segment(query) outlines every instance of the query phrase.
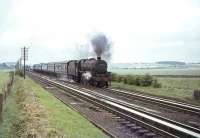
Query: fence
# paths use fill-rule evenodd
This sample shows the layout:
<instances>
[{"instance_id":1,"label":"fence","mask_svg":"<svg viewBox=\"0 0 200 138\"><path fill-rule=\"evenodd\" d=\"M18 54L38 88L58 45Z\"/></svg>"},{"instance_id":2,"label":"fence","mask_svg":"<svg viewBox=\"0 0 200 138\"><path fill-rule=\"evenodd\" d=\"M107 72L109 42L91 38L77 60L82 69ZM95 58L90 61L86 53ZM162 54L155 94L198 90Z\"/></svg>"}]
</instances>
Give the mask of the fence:
<instances>
[{"instance_id":1,"label":"fence","mask_svg":"<svg viewBox=\"0 0 200 138\"><path fill-rule=\"evenodd\" d=\"M9 72L9 79L6 83L2 88L2 93L0 93L0 121L4 120L3 119L2 113L3 111L3 106L6 100L6 99L10 92L13 84L14 78L14 72Z\"/></svg>"}]
</instances>

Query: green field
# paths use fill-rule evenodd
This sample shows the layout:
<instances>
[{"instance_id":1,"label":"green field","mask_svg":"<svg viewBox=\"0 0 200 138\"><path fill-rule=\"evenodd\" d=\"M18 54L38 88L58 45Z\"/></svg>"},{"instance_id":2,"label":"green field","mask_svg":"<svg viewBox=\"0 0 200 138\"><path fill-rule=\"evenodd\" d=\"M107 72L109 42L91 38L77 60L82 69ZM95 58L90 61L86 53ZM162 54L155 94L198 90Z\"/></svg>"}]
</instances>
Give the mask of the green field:
<instances>
[{"instance_id":1,"label":"green field","mask_svg":"<svg viewBox=\"0 0 200 138\"><path fill-rule=\"evenodd\" d=\"M121 83L114 82L112 83L112 87L117 88L121 88L131 90L137 90L142 92L147 93L154 95L157 95L162 97L166 97L172 99L176 99L190 103L200 105L200 101L194 101L192 97L194 89L200 89L200 78L171 78L161 77L157 77L158 81L158 82L162 84L162 87L160 88L146 87L131 85L129 85Z\"/></svg>"},{"instance_id":2,"label":"green field","mask_svg":"<svg viewBox=\"0 0 200 138\"><path fill-rule=\"evenodd\" d=\"M200 76L200 68L192 68L186 69L188 68L184 68L182 69L111 69L111 73L112 72L123 75L131 74L132 75L143 75L149 73L147 74L154 75L183 75Z\"/></svg>"},{"instance_id":3,"label":"green field","mask_svg":"<svg viewBox=\"0 0 200 138\"><path fill-rule=\"evenodd\" d=\"M4 84L5 84L9 77L9 73L4 71L0 71L0 94L2 92L2 88Z\"/></svg>"},{"instance_id":4,"label":"green field","mask_svg":"<svg viewBox=\"0 0 200 138\"><path fill-rule=\"evenodd\" d=\"M70 108L65 105L44 89L29 78L25 80L19 77L15 77L14 85L11 94L8 98L4 108L3 114L4 118L3 117L3 122L0 126L0 138L20 137L24 138L31 137L46 137L51 138L58 137L81 138L108 138L102 131L97 128L87 120L78 113L74 111Z\"/></svg>"},{"instance_id":5,"label":"green field","mask_svg":"<svg viewBox=\"0 0 200 138\"><path fill-rule=\"evenodd\" d=\"M112 87L119 88L121 88L131 90L136 90L154 95L157 95L162 97L166 97L179 100L184 101L191 103L200 105L200 101L197 101L193 100L193 91L196 89L200 89L200 68L185 68L181 69L175 68L173 69L113 69L110 71L121 75L143 75L147 74L154 75L155 78L157 78L158 82L162 84L162 87L160 88L146 87L131 85L115 82L112 83Z\"/></svg>"}]
</instances>

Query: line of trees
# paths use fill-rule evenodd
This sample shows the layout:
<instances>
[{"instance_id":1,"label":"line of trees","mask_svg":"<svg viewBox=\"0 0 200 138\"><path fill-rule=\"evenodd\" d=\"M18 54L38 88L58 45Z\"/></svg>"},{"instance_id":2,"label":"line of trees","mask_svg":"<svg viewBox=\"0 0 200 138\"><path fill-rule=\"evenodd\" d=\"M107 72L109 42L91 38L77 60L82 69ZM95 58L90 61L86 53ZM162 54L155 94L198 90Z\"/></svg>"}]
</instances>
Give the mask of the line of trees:
<instances>
[{"instance_id":1,"label":"line of trees","mask_svg":"<svg viewBox=\"0 0 200 138\"><path fill-rule=\"evenodd\" d=\"M125 84L140 86L145 86L143 87L149 86L153 86L155 88L160 88L162 86L161 83L159 83L157 79L154 77L148 74L142 76L130 75L119 75L115 73L112 73L112 81L119 82L119 83L121 82Z\"/></svg>"}]
</instances>

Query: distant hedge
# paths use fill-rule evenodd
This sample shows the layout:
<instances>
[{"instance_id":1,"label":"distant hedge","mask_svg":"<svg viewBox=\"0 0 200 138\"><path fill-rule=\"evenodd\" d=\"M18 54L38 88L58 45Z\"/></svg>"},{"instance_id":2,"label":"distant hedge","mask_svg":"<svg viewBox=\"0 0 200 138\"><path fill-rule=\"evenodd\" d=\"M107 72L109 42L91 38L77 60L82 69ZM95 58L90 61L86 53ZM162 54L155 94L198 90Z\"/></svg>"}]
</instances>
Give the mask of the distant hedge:
<instances>
[{"instance_id":1,"label":"distant hedge","mask_svg":"<svg viewBox=\"0 0 200 138\"><path fill-rule=\"evenodd\" d=\"M152 76L148 74L147 74L143 76L126 75L119 75L115 73L112 73L112 81L121 82L125 84L140 86L153 86L155 88L159 88L161 87L161 83L159 83L157 79Z\"/></svg>"}]
</instances>

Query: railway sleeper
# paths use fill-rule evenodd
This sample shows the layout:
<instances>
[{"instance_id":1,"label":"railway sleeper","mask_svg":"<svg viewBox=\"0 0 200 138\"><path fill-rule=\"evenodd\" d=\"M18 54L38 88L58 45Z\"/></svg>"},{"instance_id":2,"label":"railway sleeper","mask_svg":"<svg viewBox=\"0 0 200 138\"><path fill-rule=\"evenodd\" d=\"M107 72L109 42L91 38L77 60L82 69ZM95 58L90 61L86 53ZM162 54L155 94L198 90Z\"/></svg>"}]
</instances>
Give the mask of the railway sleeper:
<instances>
[{"instance_id":1,"label":"railway sleeper","mask_svg":"<svg viewBox=\"0 0 200 138\"><path fill-rule=\"evenodd\" d=\"M150 132L146 129L141 129L139 130L135 133L139 136L143 136L145 133L149 133Z\"/></svg>"},{"instance_id":2,"label":"railway sleeper","mask_svg":"<svg viewBox=\"0 0 200 138\"><path fill-rule=\"evenodd\" d=\"M156 134L151 132L149 133L144 134L144 138L152 138L156 136Z\"/></svg>"}]
</instances>

